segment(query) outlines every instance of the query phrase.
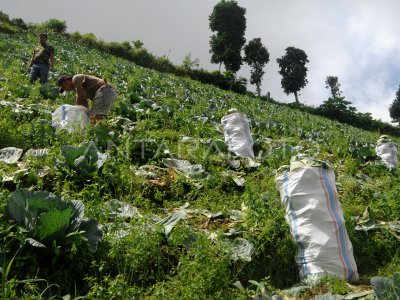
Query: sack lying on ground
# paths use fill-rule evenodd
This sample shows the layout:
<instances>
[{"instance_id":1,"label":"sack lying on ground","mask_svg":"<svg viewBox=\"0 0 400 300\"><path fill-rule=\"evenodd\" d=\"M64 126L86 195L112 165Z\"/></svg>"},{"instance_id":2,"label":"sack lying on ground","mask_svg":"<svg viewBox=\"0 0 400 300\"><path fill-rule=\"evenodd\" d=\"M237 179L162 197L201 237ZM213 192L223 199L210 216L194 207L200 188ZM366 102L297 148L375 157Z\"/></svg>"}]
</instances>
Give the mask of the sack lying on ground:
<instances>
[{"instance_id":1,"label":"sack lying on ground","mask_svg":"<svg viewBox=\"0 0 400 300\"><path fill-rule=\"evenodd\" d=\"M253 140L251 134L249 125L249 121L246 116L243 115L239 112L234 112L230 114L225 116L221 119L221 123L224 129L225 142L227 143L229 151L231 151L240 157L245 158L254 158L253 145Z\"/></svg>"},{"instance_id":2,"label":"sack lying on ground","mask_svg":"<svg viewBox=\"0 0 400 300\"><path fill-rule=\"evenodd\" d=\"M384 165L386 165L389 169L393 169L397 168L398 164L397 151L397 146L395 142L391 140L388 136L384 135L379 138L379 139L375 148L377 154L381 159Z\"/></svg>"},{"instance_id":3,"label":"sack lying on ground","mask_svg":"<svg viewBox=\"0 0 400 300\"><path fill-rule=\"evenodd\" d=\"M52 126L57 127L55 128L65 129L71 132L78 130L83 130L90 122L89 113L87 108L83 106L77 105L75 106L66 104L56 109L52 115Z\"/></svg>"},{"instance_id":4,"label":"sack lying on ground","mask_svg":"<svg viewBox=\"0 0 400 300\"><path fill-rule=\"evenodd\" d=\"M346 230L343 214L335 184L335 176L331 167L325 162L300 154L292 157L290 166L282 167L276 180L276 184L280 192L282 202L286 209L286 218L291 228L292 234L298 246L298 252L296 256L296 261L300 270L300 278L305 279L308 275L321 276L327 274L334 275L352 282L359 280L356 263L353 256L353 249Z\"/></svg>"}]
</instances>

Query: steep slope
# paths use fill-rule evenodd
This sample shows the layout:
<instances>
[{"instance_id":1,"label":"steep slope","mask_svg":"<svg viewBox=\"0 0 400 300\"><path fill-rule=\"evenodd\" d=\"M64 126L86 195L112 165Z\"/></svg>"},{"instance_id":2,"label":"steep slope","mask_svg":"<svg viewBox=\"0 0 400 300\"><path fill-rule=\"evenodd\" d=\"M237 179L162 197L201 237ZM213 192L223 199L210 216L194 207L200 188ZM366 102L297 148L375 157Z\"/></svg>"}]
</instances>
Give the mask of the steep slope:
<instances>
[{"instance_id":1,"label":"steep slope","mask_svg":"<svg viewBox=\"0 0 400 300\"><path fill-rule=\"evenodd\" d=\"M67 253L58 245L41 250L27 244L18 250L27 236L4 214L0 219L1 267L12 261L11 270L4 282L19 297L35 295L51 284L60 285L46 290L49 295L74 293L96 299L129 298L144 296L157 299L245 299L256 292L255 287L248 284L248 280L263 281L270 290L287 288L298 281L294 257L296 247L290 236L274 181L277 168L286 164L299 148L320 159L329 160L335 168L340 196L362 281L368 286L370 277L376 275L390 275L400 266L399 241L391 230L385 229L368 232L354 230L357 220L368 206L372 216L381 221L396 221L400 213L399 170L390 171L375 163L374 145L379 135L282 106L227 92L186 79L143 69L123 60L77 45L62 37L51 37L49 42L56 48L56 72L51 73L50 81L53 85L59 74L85 73L107 78L118 90L118 101L106 122L87 129L85 133L56 132L51 126L51 112L64 103L74 104L74 94L62 95L55 100L43 99L39 84L29 86L26 62L36 41L34 34L0 35L0 102L0 148L15 147L25 150L49 148L49 154L41 158L22 158L18 164L0 163L0 175L4 177L0 197L0 207L5 209L10 193L17 188L48 191L82 201L86 207L86 214L103 224L103 238L96 253L92 255L77 242ZM219 123L230 108L237 108L249 117L260 167L254 168L243 163L236 169L232 167L232 158L221 146L218 152L215 147L223 137ZM80 146L94 145L99 151L108 153L108 158L100 170L92 173L92 178L81 179L75 170L61 171L54 159L62 160L61 151L65 145ZM163 159L172 157L203 165L204 173L186 175L166 168ZM163 218L171 215L184 205L186 216L166 235ZM111 204L116 199L137 208L137 214L119 216ZM237 241L250 241L255 249L250 260L237 256ZM335 278L298 297L311 297L312 293L334 292ZM42 278L48 281L14 286L8 281L12 279ZM29 170L11 180L4 179L20 169ZM345 285L344 293L366 288ZM232 285L239 280L247 289L238 289ZM245 185L238 184L237 177L245 178Z\"/></svg>"}]
</instances>

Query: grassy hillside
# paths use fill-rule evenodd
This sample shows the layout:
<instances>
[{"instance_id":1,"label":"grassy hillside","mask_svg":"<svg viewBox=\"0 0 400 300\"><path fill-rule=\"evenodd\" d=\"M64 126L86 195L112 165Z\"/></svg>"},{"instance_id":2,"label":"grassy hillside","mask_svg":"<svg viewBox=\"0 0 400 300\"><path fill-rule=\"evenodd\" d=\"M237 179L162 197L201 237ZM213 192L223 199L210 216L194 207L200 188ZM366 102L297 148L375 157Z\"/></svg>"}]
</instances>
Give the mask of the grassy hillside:
<instances>
[{"instance_id":1,"label":"grassy hillside","mask_svg":"<svg viewBox=\"0 0 400 300\"><path fill-rule=\"evenodd\" d=\"M39 83L29 86L26 63L37 38L29 34L7 35L0 34L0 148L15 147L25 150L47 148L50 153L40 158L24 154L18 163L8 164L0 162L0 176L4 177L0 189L0 261L3 296L29 299L33 297L85 296L89 299L246 299L264 290L282 292L299 281L294 260L296 251L274 181L277 168L288 163L291 156L300 148L318 158L330 161L334 167L347 226L361 277L361 285L350 286L335 278L328 278L319 285L304 291L297 298L310 299L314 294L333 293L348 293L368 289L370 277L378 275L389 276L400 268L400 240L391 229L356 231L357 218L369 207L370 216L380 221L397 221L400 214L400 174L398 170L390 171L375 162L374 144L380 135L275 104L228 92L190 80L141 68L129 62L82 47L62 38L51 37L49 42L56 48L56 71L49 76L52 85L59 74L86 73L107 78L117 89L119 95L113 111L104 123L88 127L85 133L56 132L51 125L51 112L64 103L74 104L74 94L63 95L54 100L44 98ZM29 234L14 222L5 211L9 197L18 188L46 191L85 203L85 217L95 218L102 226L103 236L95 253L89 252L80 235L73 236L66 244L53 243L44 248L33 247L27 240ZM252 168L242 159L239 169L233 166L237 160L223 148L220 120L230 108L237 108L249 117L255 144L255 151L261 166ZM89 145L109 156L99 170L80 169L76 166L61 166L63 148L68 145L76 147ZM170 157L182 159L203 166L204 170L195 174L181 174L165 166L163 160ZM165 229L165 218L179 211L186 216L177 222L170 233ZM241 242L253 244L255 250L250 259L237 254ZM115 208L125 202L125 210ZM238 178L246 179L243 186ZM238 289L238 280L244 286Z\"/></svg>"}]
</instances>

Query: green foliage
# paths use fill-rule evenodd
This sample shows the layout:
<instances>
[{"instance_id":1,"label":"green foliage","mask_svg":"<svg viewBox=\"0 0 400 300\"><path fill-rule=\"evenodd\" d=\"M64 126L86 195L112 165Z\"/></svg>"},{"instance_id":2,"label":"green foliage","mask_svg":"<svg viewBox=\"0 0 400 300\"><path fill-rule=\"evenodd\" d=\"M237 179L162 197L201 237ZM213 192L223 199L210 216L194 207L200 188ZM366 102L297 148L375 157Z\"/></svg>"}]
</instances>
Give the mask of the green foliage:
<instances>
[{"instance_id":1,"label":"green foliage","mask_svg":"<svg viewBox=\"0 0 400 300\"><path fill-rule=\"evenodd\" d=\"M135 108L130 102L126 101L119 101L115 106L114 108L116 113L120 116L123 117L130 119L131 121L135 121L136 119L136 112ZM135 102L136 99L136 95L132 93L130 96L131 96L131 101L134 102Z\"/></svg>"},{"instance_id":2,"label":"green foliage","mask_svg":"<svg viewBox=\"0 0 400 300\"><path fill-rule=\"evenodd\" d=\"M374 288L374 292L376 297L380 300L396 300L400 298L400 273L395 273L391 279L386 278L382 277L374 277L370 280Z\"/></svg>"},{"instance_id":3,"label":"green foliage","mask_svg":"<svg viewBox=\"0 0 400 300\"><path fill-rule=\"evenodd\" d=\"M30 95L32 88L31 86L27 85L21 85L16 88L14 93L15 93L16 96L22 98L28 98Z\"/></svg>"},{"instance_id":4,"label":"green foliage","mask_svg":"<svg viewBox=\"0 0 400 300\"><path fill-rule=\"evenodd\" d=\"M323 278L322 278L320 283L318 283L328 289L331 294L340 295L344 295L348 293L349 291L349 287L348 283L344 280L333 276L327 276Z\"/></svg>"},{"instance_id":5,"label":"green foliage","mask_svg":"<svg viewBox=\"0 0 400 300\"><path fill-rule=\"evenodd\" d=\"M142 41L138 40L132 42L134 46L135 49L141 49L143 47L144 43Z\"/></svg>"},{"instance_id":6,"label":"green foliage","mask_svg":"<svg viewBox=\"0 0 400 300\"><path fill-rule=\"evenodd\" d=\"M345 97L334 97L327 100L322 103L318 108L318 113L323 116L329 117L329 118L338 120L338 121L346 123L351 124L356 116L356 108L351 106L350 107L351 102L346 100L345 101Z\"/></svg>"},{"instance_id":7,"label":"green foliage","mask_svg":"<svg viewBox=\"0 0 400 300\"><path fill-rule=\"evenodd\" d=\"M198 236L197 241L192 244L187 254L182 256L177 267L174 271L175 274L164 288L163 284L157 288L157 293L164 296L165 299L223 299L230 298L230 290L226 288L229 284L230 271L229 264L229 258L219 246L214 244L203 236Z\"/></svg>"},{"instance_id":8,"label":"green foliage","mask_svg":"<svg viewBox=\"0 0 400 300\"><path fill-rule=\"evenodd\" d=\"M47 30L53 32L57 34L62 34L66 33L67 26L65 21L52 18L38 25L38 29L43 30Z\"/></svg>"},{"instance_id":9,"label":"green foliage","mask_svg":"<svg viewBox=\"0 0 400 300\"><path fill-rule=\"evenodd\" d=\"M68 202L59 197L44 191L34 192L24 189L19 189L12 194L8 202L7 210L11 218L13 219L27 231L29 238L28 243L36 247L42 247L49 246L54 241L66 245L70 244L69 240L73 234L83 234L87 240L89 250L94 253L97 249L97 245L101 237L101 232L96 221L92 219L84 219L84 205L79 201L74 201Z\"/></svg>"},{"instance_id":10,"label":"green foliage","mask_svg":"<svg viewBox=\"0 0 400 300\"><path fill-rule=\"evenodd\" d=\"M399 88L397 92L396 93L396 97L392 103L389 109L390 116L394 122L396 122L400 124L400 85Z\"/></svg>"},{"instance_id":11,"label":"green foliage","mask_svg":"<svg viewBox=\"0 0 400 300\"><path fill-rule=\"evenodd\" d=\"M286 94L294 93L296 101L296 103L299 103L297 93L301 89L305 87L308 82L306 78L308 70L305 65L309 62L308 58L306 54L303 50L293 47L287 47L286 50L286 54L280 58L276 59L280 68L279 72L282 76L281 83L283 89Z\"/></svg>"},{"instance_id":12,"label":"green foliage","mask_svg":"<svg viewBox=\"0 0 400 300\"><path fill-rule=\"evenodd\" d=\"M13 25L20 29L25 30L29 29L29 27L25 22L23 19L19 18L16 18L11 20L12 25Z\"/></svg>"},{"instance_id":13,"label":"green foliage","mask_svg":"<svg viewBox=\"0 0 400 300\"><path fill-rule=\"evenodd\" d=\"M325 82L326 86L326 88L329 88L331 92L333 98L339 97L341 95L340 86L341 86L339 82L338 81L338 77L336 76L328 76Z\"/></svg>"},{"instance_id":14,"label":"green foliage","mask_svg":"<svg viewBox=\"0 0 400 300\"><path fill-rule=\"evenodd\" d=\"M223 63L227 71L232 71L235 73L239 70L242 63L241 50L245 43L246 18L245 17L246 9L239 6L236 1L230 1L222 0L214 6L213 12L209 17L209 25L212 32L216 32L217 33L211 36L210 45L211 47L210 52L212 55L211 62L219 64Z\"/></svg>"},{"instance_id":15,"label":"green foliage","mask_svg":"<svg viewBox=\"0 0 400 300\"><path fill-rule=\"evenodd\" d=\"M83 180L87 180L92 178L94 173L97 169L97 164L98 156L92 144L86 145L88 146L74 147L69 145L62 148L61 153L64 159L63 161L59 161L57 165L65 174L72 176L76 175L79 179Z\"/></svg>"},{"instance_id":16,"label":"green foliage","mask_svg":"<svg viewBox=\"0 0 400 300\"><path fill-rule=\"evenodd\" d=\"M14 34L18 32L19 32L20 29L27 29L27 27L25 23L24 23L22 19L13 19L11 20L8 15L0 11L0 33L10 34Z\"/></svg>"},{"instance_id":17,"label":"green foliage","mask_svg":"<svg viewBox=\"0 0 400 300\"><path fill-rule=\"evenodd\" d=\"M113 267L118 269L118 274L123 275L126 281L131 285L144 286L149 286L163 280L171 267L168 257L168 250L163 232L161 227L156 226L143 222L138 221L130 227L129 233L125 234L119 230L109 233L111 245L108 256Z\"/></svg>"},{"instance_id":18,"label":"green foliage","mask_svg":"<svg viewBox=\"0 0 400 300\"><path fill-rule=\"evenodd\" d=\"M199 59L192 59L192 57L191 53L190 53L186 55L182 63L182 67L183 69L188 71L199 67Z\"/></svg>"},{"instance_id":19,"label":"green foliage","mask_svg":"<svg viewBox=\"0 0 400 300\"><path fill-rule=\"evenodd\" d=\"M9 23L4 21L0 21L0 33L13 34L17 33L18 31L18 29L13 26L13 25Z\"/></svg>"},{"instance_id":20,"label":"green foliage","mask_svg":"<svg viewBox=\"0 0 400 300\"><path fill-rule=\"evenodd\" d=\"M365 142L360 142L353 140L348 143L350 144L349 145L348 150L353 159L360 163L366 161L371 161L378 158L377 157L373 143Z\"/></svg>"},{"instance_id":21,"label":"green foliage","mask_svg":"<svg viewBox=\"0 0 400 300\"><path fill-rule=\"evenodd\" d=\"M265 72L264 67L269 61L269 53L267 49L263 45L260 38L255 38L248 43L244 48L245 55L244 60L251 68L251 76L250 83L256 85L257 91L259 98L261 94L261 86L262 78Z\"/></svg>"},{"instance_id":22,"label":"green foliage","mask_svg":"<svg viewBox=\"0 0 400 300\"><path fill-rule=\"evenodd\" d=\"M0 12L0 21L10 21L9 16L9 15L1 11Z\"/></svg>"},{"instance_id":23,"label":"green foliage","mask_svg":"<svg viewBox=\"0 0 400 300\"><path fill-rule=\"evenodd\" d=\"M86 278L89 283L90 289L86 295L85 295L84 299L102 300L117 299L138 299L140 296L140 290L135 286L130 285L122 274L120 274L114 277L107 275L101 278L101 281L98 281L93 278Z\"/></svg>"},{"instance_id":24,"label":"green foliage","mask_svg":"<svg viewBox=\"0 0 400 300\"><path fill-rule=\"evenodd\" d=\"M40 92L44 99L48 99L55 100L59 97L59 90L57 86L53 86L47 83L46 84L42 86L41 85Z\"/></svg>"},{"instance_id":25,"label":"green foliage","mask_svg":"<svg viewBox=\"0 0 400 300\"><path fill-rule=\"evenodd\" d=\"M318 114L333 119L335 119L341 122L349 124L354 124L356 120L363 118L363 114L357 113L356 108L351 106L350 107L351 102L346 100L345 101L345 97L341 97L340 84L338 81L338 77L334 76L328 76L325 82L326 88L330 89L332 96L325 101L320 105L317 109Z\"/></svg>"}]
</instances>

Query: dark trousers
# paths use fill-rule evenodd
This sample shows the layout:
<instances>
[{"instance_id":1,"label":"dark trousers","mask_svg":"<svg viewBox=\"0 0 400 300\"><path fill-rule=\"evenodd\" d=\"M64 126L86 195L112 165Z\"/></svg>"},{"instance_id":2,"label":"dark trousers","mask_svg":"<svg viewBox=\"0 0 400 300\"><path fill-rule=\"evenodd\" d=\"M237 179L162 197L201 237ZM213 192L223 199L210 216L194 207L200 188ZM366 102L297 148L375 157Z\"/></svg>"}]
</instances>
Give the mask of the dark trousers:
<instances>
[{"instance_id":1,"label":"dark trousers","mask_svg":"<svg viewBox=\"0 0 400 300\"><path fill-rule=\"evenodd\" d=\"M32 83L34 83L38 78L40 79L40 83L43 85L47 82L48 78L49 66L46 65L41 63L37 63L33 64L30 70L30 77L29 81Z\"/></svg>"}]
</instances>

